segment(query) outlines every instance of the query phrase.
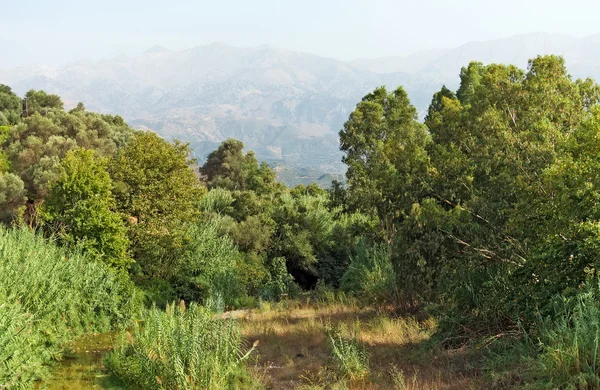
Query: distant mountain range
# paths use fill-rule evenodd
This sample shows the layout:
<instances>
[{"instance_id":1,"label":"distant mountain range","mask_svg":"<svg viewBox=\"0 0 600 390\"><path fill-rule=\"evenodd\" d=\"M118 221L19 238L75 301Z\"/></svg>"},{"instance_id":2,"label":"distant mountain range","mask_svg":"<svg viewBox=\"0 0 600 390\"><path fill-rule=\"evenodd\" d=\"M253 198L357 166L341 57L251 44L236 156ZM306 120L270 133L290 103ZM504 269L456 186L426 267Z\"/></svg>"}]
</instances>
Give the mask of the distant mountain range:
<instances>
[{"instance_id":1,"label":"distant mountain range","mask_svg":"<svg viewBox=\"0 0 600 390\"><path fill-rule=\"evenodd\" d=\"M30 66L0 70L0 83L8 84L20 95L31 89L40 89L60 95L70 107L81 101L91 110L122 115L132 126L151 129L168 138L177 138L190 142L198 158L202 159L223 140L229 137L241 139L248 149L255 150L259 158L281 167L288 180L295 170L303 172L302 181L310 181L305 172L315 172L315 180L324 173L338 174L344 170L338 148L338 132L358 101L368 92L379 85L387 85L390 89L403 85L422 115L425 111L433 94L444 84L452 88L457 88L460 68L472 61L510 63L525 67L528 59L540 54L560 54L565 56L570 72L577 77L600 77L600 34L580 39L563 35L536 33L483 42L472 42L453 49L439 49L420 52L410 56L343 61L266 46L242 48L216 43L181 51L173 51L157 46L137 56L121 56L110 60L77 62L58 67Z\"/></svg>"}]
</instances>

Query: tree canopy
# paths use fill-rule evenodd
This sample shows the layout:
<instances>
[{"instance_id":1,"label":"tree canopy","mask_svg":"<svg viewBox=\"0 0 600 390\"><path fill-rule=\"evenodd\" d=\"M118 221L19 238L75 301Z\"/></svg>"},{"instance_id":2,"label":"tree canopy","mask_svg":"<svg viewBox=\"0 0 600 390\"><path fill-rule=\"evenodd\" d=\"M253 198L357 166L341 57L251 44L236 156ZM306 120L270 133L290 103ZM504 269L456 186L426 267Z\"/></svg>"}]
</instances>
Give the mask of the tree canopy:
<instances>
[{"instance_id":1,"label":"tree canopy","mask_svg":"<svg viewBox=\"0 0 600 390\"><path fill-rule=\"evenodd\" d=\"M106 169L107 163L106 158L96 156L94 150L79 149L69 151L60 164L58 179L53 182L48 195L44 204L44 214L46 221L54 232L68 245L79 245L109 264L119 269L127 269L131 261L128 254L128 248L129 244L125 225L121 217L116 211L116 202L112 192L112 181Z\"/></svg>"}]
</instances>

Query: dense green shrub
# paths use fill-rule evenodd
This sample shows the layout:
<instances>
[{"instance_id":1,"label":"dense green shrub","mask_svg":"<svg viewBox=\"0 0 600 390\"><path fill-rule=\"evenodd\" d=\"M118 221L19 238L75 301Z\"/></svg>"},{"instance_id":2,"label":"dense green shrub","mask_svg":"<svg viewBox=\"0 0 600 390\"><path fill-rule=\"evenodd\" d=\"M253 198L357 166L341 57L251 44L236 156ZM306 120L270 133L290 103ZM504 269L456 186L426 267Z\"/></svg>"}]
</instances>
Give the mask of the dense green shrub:
<instances>
[{"instance_id":1,"label":"dense green shrub","mask_svg":"<svg viewBox=\"0 0 600 390\"><path fill-rule=\"evenodd\" d=\"M100 258L105 262L113 267L125 270L130 266L131 260L127 252L129 244L126 227L120 215L115 212L116 204L112 191L112 182L109 175L106 171L106 160L96 155L93 150L80 149L69 151L60 164L60 174L58 178L51 186L49 194L43 206L45 222L65 246L78 245L95 257Z\"/></svg>"},{"instance_id":2,"label":"dense green shrub","mask_svg":"<svg viewBox=\"0 0 600 390\"><path fill-rule=\"evenodd\" d=\"M43 373L43 365L60 356L62 346L84 332L108 330L126 325L138 307L138 294L126 275L118 274L103 263L83 254L67 251L28 231L19 229L11 230L0 228L0 383L13 383L15 387L30 387L33 381Z\"/></svg>"},{"instance_id":3,"label":"dense green shrub","mask_svg":"<svg viewBox=\"0 0 600 390\"><path fill-rule=\"evenodd\" d=\"M225 306L232 306L238 298L246 294L240 271L240 265L244 259L242 255L234 245L229 237L218 234L215 224L210 222L196 224L192 226L189 233L190 238L185 250L179 260L173 283L180 298L188 302L194 301L204 302L211 297L215 299L220 296Z\"/></svg>"},{"instance_id":4,"label":"dense green shrub","mask_svg":"<svg viewBox=\"0 0 600 390\"><path fill-rule=\"evenodd\" d=\"M269 260L269 278L267 283L263 287L260 292L261 298L268 300L280 300L284 294L294 295L294 294L299 288L294 282L293 278L288 272L286 268L286 262L285 258L280 257Z\"/></svg>"},{"instance_id":5,"label":"dense green shrub","mask_svg":"<svg viewBox=\"0 0 600 390\"><path fill-rule=\"evenodd\" d=\"M379 302L387 303L398 302L398 294L396 280L396 273L391 260L390 246L383 244L369 246L362 240L358 246L354 255L351 255L349 265L341 280L340 288L344 292L358 296L366 302L372 303Z\"/></svg>"},{"instance_id":6,"label":"dense green shrub","mask_svg":"<svg viewBox=\"0 0 600 390\"><path fill-rule=\"evenodd\" d=\"M245 380L243 363L253 350L244 351L240 332L236 323L231 320L216 319L211 312L195 304L186 309L182 301L179 305L168 305L165 312L154 309L145 311L142 324L136 324L132 333L125 332L117 343L114 351L106 359L106 365L110 371L127 383L146 389L219 389L252 388L251 384L240 382Z\"/></svg>"}]
</instances>

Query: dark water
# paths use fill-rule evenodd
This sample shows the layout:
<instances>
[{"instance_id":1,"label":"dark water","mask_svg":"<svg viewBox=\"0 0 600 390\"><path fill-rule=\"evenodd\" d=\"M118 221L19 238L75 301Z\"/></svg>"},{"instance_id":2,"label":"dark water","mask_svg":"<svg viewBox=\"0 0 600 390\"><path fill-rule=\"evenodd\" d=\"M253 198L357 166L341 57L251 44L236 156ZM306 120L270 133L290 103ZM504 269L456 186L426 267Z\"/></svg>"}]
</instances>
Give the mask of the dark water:
<instances>
[{"instance_id":1,"label":"dark water","mask_svg":"<svg viewBox=\"0 0 600 390\"><path fill-rule=\"evenodd\" d=\"M64 357L52 370L52 375L50 379L40 384L39 389L60 390L69 390L110 389L114 390L127 389L119 380L106 372L103 363L104 356L112 349L113 341L115 335L111 333L102 333L82 337L71 345Z\"/></svg>"}]
</instances>

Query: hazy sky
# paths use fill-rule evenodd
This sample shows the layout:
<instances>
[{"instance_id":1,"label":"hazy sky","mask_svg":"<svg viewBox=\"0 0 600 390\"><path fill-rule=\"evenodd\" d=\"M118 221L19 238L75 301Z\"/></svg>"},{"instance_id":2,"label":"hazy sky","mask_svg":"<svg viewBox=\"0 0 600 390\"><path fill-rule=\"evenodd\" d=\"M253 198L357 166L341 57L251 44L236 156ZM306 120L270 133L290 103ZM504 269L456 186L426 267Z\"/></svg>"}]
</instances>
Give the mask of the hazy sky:
<instances>
[{"instance_id":1,"label":"hazy sky","mask_svg":"<svg viewBox=\"0 0 600 390\"><path fill-rule=\"evenodd\" d=\"M562 33L580 37L600 32L596 22L600 9L600 2L589 0L495 0L416 0L412 1L392 0L172 0L168 1L138 0L67 1L63 0L0 0L0 68L32 63L57 64L83 58L97 59L139 53L156 44L173 49L182 49L218 41L240 46L267 44L342 59L409 54L423 49L453 47L470 41L494 39L527 32L543 32Z\"/></svg>"}]
</instances>

